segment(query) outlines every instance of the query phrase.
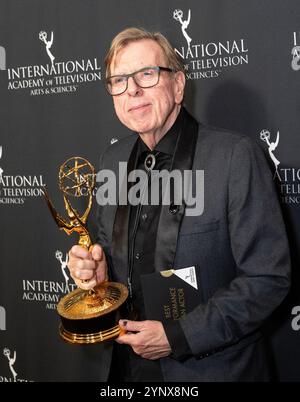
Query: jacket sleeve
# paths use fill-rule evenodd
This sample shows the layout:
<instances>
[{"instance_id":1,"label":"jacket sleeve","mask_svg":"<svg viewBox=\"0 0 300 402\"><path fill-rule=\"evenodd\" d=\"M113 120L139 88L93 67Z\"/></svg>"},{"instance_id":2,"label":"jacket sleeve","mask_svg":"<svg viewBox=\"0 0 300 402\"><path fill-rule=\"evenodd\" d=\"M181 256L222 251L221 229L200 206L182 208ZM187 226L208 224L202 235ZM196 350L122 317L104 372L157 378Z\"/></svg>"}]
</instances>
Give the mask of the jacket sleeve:
<instances>
[{"instance_id":1,"label":"jacket sleeve","mask_svg":"<svg viewBox=\"0 0 300 402\"><path fill-rule=\"evenodd\" d=\"M236 276L226 288L219 289L206 303L199 306L180 320L180 324L191 349L192 353L195 357L207 356L236 343L259 328L263 322L282 301L289 290L289 282L290 266L289 251L285 229L277 196L271 174L263 153L259 146L251 141L248 137L243 137L235 145L232 151L228 181L228 229L230 236L231 246L236 265Z\"/></svg>"}]
</instances>

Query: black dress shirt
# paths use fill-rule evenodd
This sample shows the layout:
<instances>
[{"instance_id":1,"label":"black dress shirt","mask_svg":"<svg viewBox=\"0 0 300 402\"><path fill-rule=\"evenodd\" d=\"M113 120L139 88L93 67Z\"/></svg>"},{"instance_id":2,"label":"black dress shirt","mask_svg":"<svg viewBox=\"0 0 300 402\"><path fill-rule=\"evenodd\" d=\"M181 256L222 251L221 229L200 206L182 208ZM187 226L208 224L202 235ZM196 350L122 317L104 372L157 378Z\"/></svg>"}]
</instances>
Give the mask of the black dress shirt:
<instances>
[{"instance_id":1,"label":"black dress shirt","mask_svg":"<svg viewBox=\"0 0 300 402\"><path fill-rule=\"evenodd\" d=\"M148 205L143 201L137 205L130 205L130 216L128 234L129 239L128 284L130 294L128 303L129 313L129 319L141 321L146 319L140 280L140 276L146 274L154 272L155 241L157 234L158 223L161 209L162 185L160 180L159 193L159 201L158 205L150 205L151 180L150 175L156 173L152 171L170 170L172 166L173 155L176 147L177 139L185 117L185 111L182 109L178 117L172 127L156 145L153 151L150 150L140 137L138 140L138 160L136 168L145 171L148 177L142 189L142 194L138 193L137 196L142 200L148 199ZM115 366L116 360L123 361L122 368L118 363L118 371L122 371L120 380L127 381L163 381L159 360L156 361L144 359L134 353L130 347L122 345L115 346L113 361ZM175 321L164 325L165 331L172 349L172 357L176 358L177 354L181 356L189 356L191 352L183 332L179 323ZM150 170L145 166L145 162L149 154L154 155L155 161Z\"/></svg>"}]
</instances>

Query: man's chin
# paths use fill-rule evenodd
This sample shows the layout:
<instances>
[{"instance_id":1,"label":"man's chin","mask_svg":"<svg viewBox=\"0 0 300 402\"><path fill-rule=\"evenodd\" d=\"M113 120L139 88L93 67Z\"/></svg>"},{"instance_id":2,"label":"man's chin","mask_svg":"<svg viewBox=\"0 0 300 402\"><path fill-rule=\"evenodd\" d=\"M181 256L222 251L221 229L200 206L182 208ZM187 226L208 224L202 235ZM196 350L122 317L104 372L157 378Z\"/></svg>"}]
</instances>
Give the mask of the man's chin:
<instances>
[{"instance_id":1,"label":"man's chin","mask_svg":"<svg viewBox=\"0 0 300 402\"><path fill-rule=\"evenodd\" d=\"M140 134L141 135L146 135L151 134L152 131L150 126L149 125L145 125L144 122L141 122L141 124L132 124L130 128L131 128L131 130L136 132Z\"/></svg>"}]
</instances>

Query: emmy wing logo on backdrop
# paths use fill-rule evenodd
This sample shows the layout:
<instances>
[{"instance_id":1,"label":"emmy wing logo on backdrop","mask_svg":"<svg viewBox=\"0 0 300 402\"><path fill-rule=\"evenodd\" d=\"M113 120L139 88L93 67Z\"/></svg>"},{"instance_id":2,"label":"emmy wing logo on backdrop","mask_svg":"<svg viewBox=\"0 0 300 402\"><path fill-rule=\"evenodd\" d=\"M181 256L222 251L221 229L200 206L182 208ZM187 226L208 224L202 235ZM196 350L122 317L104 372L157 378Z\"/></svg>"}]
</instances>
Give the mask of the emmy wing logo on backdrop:
<instances>
[{"instance_id":1,"label":"emmy wing logo on backdrop","mask_svg":"<svg viewBox=\"0 0 300 402\"><path fill-rule=\"evenodd\" d=\"M10 371L12 375L13 381L13 382L17 382L17 373L14 368L14 366L16 359L16 351L14 351L13 357L11 357L11 353L9 349L8 348L4 348L3 353L6 358L7 358L9 366Z\"/></svg>"},{"instance_id":2,"label":"emmy wing logo on backdrop","mask_svg":"<svg viewBox=\"0 0 300 402\"><path fill-rule=\"evenodd\" d=\"M213 42L201 43L196 41L194 35L192 40L191 33L191 19L192 13L190 9L186 12L180 9L175 9L172 13L173 19L180 24L181 32L186 43L186 45L174 49L182 58L185 62L186 75L188 79L218 78L225 68L236 68L248 64L248 49L244 38L219 42ZM194 13L192 18L198 18ZM184 14L187 16L185 20Z\"/></svg>"},{"instance_id":3,"label":"emmy wing logo on backdrop","mask_svg":"<svg viewBox=\"0 0 300 402\"><path fill-rule=\"evenodd\" d=\"M294 71L299 71L300 69L300 31L298 32L293 32L293 47L291 51L292 57L291 66Z\"/></svg>"},{"instance_id":4,"label":"emmy wing logo on backdrop","mask_svg":"<svg viewBox=\"0 0 300 402\"><path fill-rule=\"evenodd\" d=\"M67 265L68 261L68 253L65 253L65 258L62 251L56 250L54 254L55 259L59 262L59 266L61 271L61 276L65 279L62 281L56 281L35 279L31 280L27 279L23 279L22 283L23 291L23 300L26 300L28 302L36 302L40 303L45 306L46 309L51 310L57 310L57 304L61 298L63 296L69 293L77 288L76 284L73 281L68 275Z\"/></svg>"},{"instance_id":5,"label":"emmy wing logo on backdrop","mask_svg":"<svg viewBox=\"0 0 300 402\"><path fill-rule=\"evenodd\" d=\"M50 59L53 68L53 65L55 58L51 52L50 50L52 46L53 42L53 30L51 33L51 39L49 40L47 40L47 34L45 31L41 31L39 34L39 38L45 45L46 51Z\"/></svg>"},{"instance_id":6,"label":"emmy wing logo on backdrop","mask_svg":"<svg viewBox=\"0 0 300 402\"><path fill-rule=\"evenodd\" d=\"M68 257L68 253L65 254L65 258L63 261L63 253L59 250L58 249L55 253L55 257L60 263L61 271L63 276L64 276L66 288L68 286L69 278L69 277L67 274L67 269Z\"/></svg>"},{"instance_id":7,"label":"emmy wing logo on backdrop","mask_svg":"<svg viewBox=\"0 0 300 402\"><path fill-rule=\"evenodd\" d=\"M54 53L54 37L56 42L59 39L51 29L50 34L42 29L37 35L40 45L40 58L45 61L45 55L47 55L48 64L38 64L34 63L26 66L24 66L21 59L18 66L10 66L7 69L7 76L8 80L7 87L9 91L18 92L25 89L30 95L35 96L55 95L65 93L75 93L80 88L85 85L101 81L101 66L98 57L93 57L86 59L80 58L76 60L62 60L60 55ZM66 58L68 48L65 48L65 54ZM27 44L28 47L34 44Z\"/></svg>"},{"instance_id":8,"label":"emmy wing logo on backdrop","mask_svg":"<svg viewBox=\"0 0 300 402\"><path fill-rule=\"evenodd\" d=\"M4 47L2 46L0 46L0 70L5 70L6 68L6 52Z\"/></svg>"},{"instance_id":9,"label":"emmy wing logo on backdrop","mask_svg":"<svg viewBox=\"0 0 300 402\"><path fill-rule=\"evenodd\" d=\"M0 382L33 382L27 379L19 378L18 379L18 375L16 367L16 356L17 358L16 350L12 353L10 349L4 346L3 351L3 358L8 361L7 362L8 367L7 372L8 374L4 375L0 375Z\"/></svg>"},{"instance_id":10,"label":"emmy wing logo on backdrop","mask_svg":"<svg viewBox=\"0 0 300 402\"><path fill-rule=\"evenodd\" d=\"M279 177L278 168L280 162L275 156L273 152L277 147L279 143L279 132L278 130L275 142L271 141L270 142L271 135L269 131L265 129L263 129L260 133L260 139L265 142L267 142L269 155L275 167L275 171L274 173L273 180L277 177L280 181L281 179L280 175Z\"/></svg>"},{"instance_id":11,"label":"emmy wing logo on backdrop","mask_svg":"<svg viewBox=\"0 0 300 402\"><path fill-rule=\"evenodd\" d=\"M186 30L190 22L191 16L191 11L189 8L188 15L188 16L186 20L183 20L183 11L179 9L175 9L173 13L173 18L181 24L181 27L182 33L187 42L188 49L189 47L190 49L190 44L192 40L192 39L188 34Z\"/></svg>"},{"instance_id":12,"label":"emmy wing logo on backdrop","mask_svg":"<svg viewBox=\"0 0 300 402\"><path fill-rule=\"evenodd\" d=\"M300 204L300 169L292 167L280 167L281 163L275 155L274 152L277 152L279 143L280 135L279 131L273 136L274 140L272 140L272 136L270 131L266 129L262 129L259 134L261 140L267 144L269 156L274 166L273 171L273 180L276 180L281 197L281 201L283 204L296 205Z\"/></svg>"}]
</instances>

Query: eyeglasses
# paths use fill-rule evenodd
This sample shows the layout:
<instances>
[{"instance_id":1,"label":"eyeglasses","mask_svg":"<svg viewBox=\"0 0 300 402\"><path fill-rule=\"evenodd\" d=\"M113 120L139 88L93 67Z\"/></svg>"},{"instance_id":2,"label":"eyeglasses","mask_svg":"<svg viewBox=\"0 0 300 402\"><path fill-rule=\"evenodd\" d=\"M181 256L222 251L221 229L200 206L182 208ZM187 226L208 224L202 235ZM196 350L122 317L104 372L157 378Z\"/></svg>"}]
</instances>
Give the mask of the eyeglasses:
<instances>
[{"instance_id":1,"label":"eyeglasses","mask_svg":"<svg viewBox=\"0 0 300 402\"><path fill-rule=\"evenodd\" d=\"M134 81L139 87L144 88L149 88L154 86L158 84L161 71L173 72L175 71L171 69L166 67L156 66L152 67L146 67L139 70L130 74L118 75L108 77L105 81L106 88L110 95L114 96L119 95L123 93L127 90L128 86L128 81L129 77L132 77Z\"/></svg>"}]
</instances>

